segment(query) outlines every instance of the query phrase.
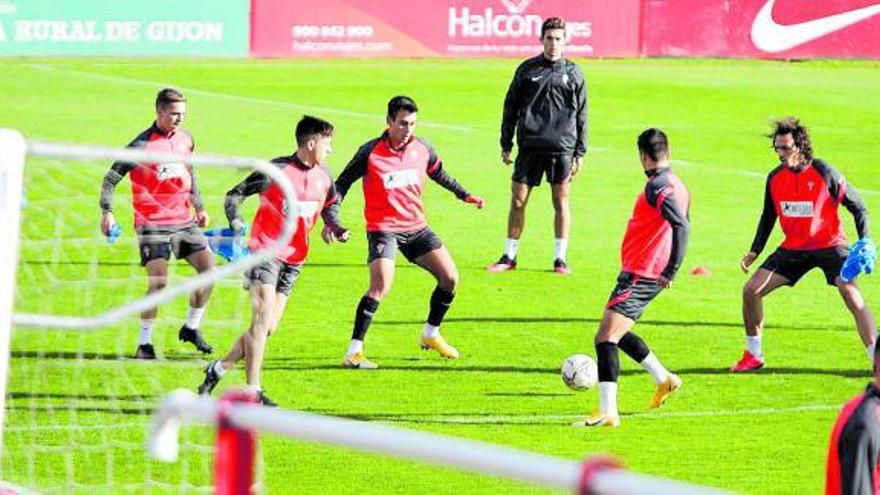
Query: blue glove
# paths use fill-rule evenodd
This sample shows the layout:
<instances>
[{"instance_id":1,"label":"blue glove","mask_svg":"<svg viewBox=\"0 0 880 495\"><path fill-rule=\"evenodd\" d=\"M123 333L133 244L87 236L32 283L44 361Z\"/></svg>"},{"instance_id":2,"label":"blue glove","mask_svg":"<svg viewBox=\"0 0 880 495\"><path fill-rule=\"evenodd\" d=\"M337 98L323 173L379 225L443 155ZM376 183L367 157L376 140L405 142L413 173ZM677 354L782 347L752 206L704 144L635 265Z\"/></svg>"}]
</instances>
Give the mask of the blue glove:
<instances>
[{"instance_id":1,"label":"blue glove","mask_svg":"<svg viewBox=\"0 0 880 495\"><path fill-rule=\"evenodd\" d=\"M106 239L108 243L112 244L116 242L116 241L121 235L122 231L121 227L118 223L114 223L110 228Z\"/></svg>"},{"instance_id":2,"label":"blue glove","mask_svg":"<svg viewBox=\"0 0 880 495\"><path fill-rule=\"evenodd\" d=\"M214 229L205 231L204 234L208 239L209 246L213 252L230 262L235 262L250 254L245 242L245 238L248 231L248 227L246 223L243 229L234 232L231 228Z\"/></svg>"},{"instance_id":3,"label":"blue glove","mask_svg":"<svg viewBox=\"0 0 880 495\"><path fill-rule=\"evenodd\" d=\"M865 273L870 274L873 272L875 266L877 255L877 248L870 238L865 237L859 241L865 241L865 246L864 244L863 250L865 261Z\"/></svg>"},{"instance_id":4,"label":"blue glove","mask_svg":"<svg viewBox=\"0 0 880 495\"><path fill-rule=\"evenodd\" d=\"M868 274L872 273L875 267L877 252L876 246L870 238L866 237L859 240L852 245L850 252L841 269L840 275L843 282L849 282L856 278L862 271Z\"/></svg>"}]
</instances>

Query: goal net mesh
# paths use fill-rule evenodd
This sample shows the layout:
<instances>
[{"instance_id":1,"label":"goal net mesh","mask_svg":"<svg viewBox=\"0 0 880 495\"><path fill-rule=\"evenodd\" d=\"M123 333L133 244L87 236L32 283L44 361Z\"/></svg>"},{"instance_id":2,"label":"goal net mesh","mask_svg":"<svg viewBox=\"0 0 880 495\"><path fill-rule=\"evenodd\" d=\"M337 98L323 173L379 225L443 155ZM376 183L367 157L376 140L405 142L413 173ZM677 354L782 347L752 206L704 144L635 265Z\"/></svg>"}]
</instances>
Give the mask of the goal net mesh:
<instances>
[{"instance_id":1,"label":"goal net mesh","mask_svg":"<svg viewBox=\"0 0 880 495\"><path fill-rule=\"evenodd\" d=\"M159 358L156 362L133 359L138 343L140 319L137 311L101 328L63 329L51 322L53 316L93 317L145 297L147 282L134 230L129 179L125 178L115 189L114 214L124 233L112 244L101 233L98 201L102 180L112 160L28 155L25 164L18 265L14 291L14 320L24 313L33 317L27 325L13 322L5 413L1 480L47 493L200 493L212 491L213 428L187 428L181 440L181 462L171 465L151 461L145 454L146 434L158 399L171 390L183 387L193 389L200 383L207 360L189 344L176 338L189 306L184 294L159 307L152 338ZM217 281L200 328L209 342L228 342L250 324L250 302L238 270ZM232 160L227 168L196 168L208 212L213 216L210 228L225 227L222 192L251 172ZM196 271L184 261L169 261L168 287L174 287L193 277ZM227 349L215 348L217 356Z\"/></svg>"}]
</instances>

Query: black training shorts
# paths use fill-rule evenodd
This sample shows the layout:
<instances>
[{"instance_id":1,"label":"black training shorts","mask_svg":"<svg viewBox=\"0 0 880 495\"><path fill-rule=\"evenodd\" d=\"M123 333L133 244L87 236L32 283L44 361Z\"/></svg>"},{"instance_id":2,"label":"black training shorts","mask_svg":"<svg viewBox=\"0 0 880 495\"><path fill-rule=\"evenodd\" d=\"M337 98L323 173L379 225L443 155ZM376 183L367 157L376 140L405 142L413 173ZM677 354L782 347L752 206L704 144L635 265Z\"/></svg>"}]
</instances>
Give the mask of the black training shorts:
<instances>
[{"instance_id":1,"label":"black training shorts","mask_svg":"<svg viewBox=\"0 0 880 495\"><path fill-rule=\"evenodd\" d=\"M829 285L835 285L835 279L840 273L841 268L849 253L848 247L841 246L817 250L790 250L779 248L764 261L760 268L777 273L789 280L788 285L793 286L809 271L817 267L821 268Z\"/></svg>"},{"instance_id":2,"label":"black training shorts","mask_svg":"<svg viewBox=\"0 0 880 495\"><path fill-rule=\"evenodd\" d=\"M270 259L252 268L248 273L248 279L251 284L259 283L263 284L274 285L277 293L289 296L295 283L299 276L303 265L286 263L276 259Z\"/></svg>"},{"instance_id":3,"label":"black training shorts","mask_svg":"<svg viewBox=\"0 0 880 495\"><path fill-rule=\"evenodd\" d=\"M526 184L530 186L537 186L541 184L542 176L546 176L547 182L554 185L570 182L573 157L572 153L554 153L525 151L521 150L516 157L512 179L515 182Z\"/></svg>"},{"instance_id":4,"label":"black training shorts","mask_svg":"<svg viewBox=\"0 0 880 495\"><path fill-rule=\"evenodd\" d=\"M661 292L662 288L656 279L643 278L628 272L621 272L618 276L616 285L612 292L606 305L606 309L616 312L634 321L638 321L648 304Z\"/></svg>"},{"instance_id":5,"label":"black training shorts","mask_svg":"<svg viewBox=\"0 0 880 495\"><path fill-rule=\"evenodd\" d=\"M398 249L405 256L408 261L413 262L420 257L443 246L442 241L428 226L420 230L411 232L367 232L369 250L368 263L378 258L396 259Z\"/></svg>"},{"instance_id":6,"label":"black training shorts","mask_svg":"<svg viewBox=\"0 0 880 495\"><path fill-rule=\"evenodd\" d=\"M200 229L194 225L186 226L148 226L142 227L137 231L141 263L144 267L150 260L161 259L169 260L173 252L176 259L183 259L208 248L207 240Z\"/></svg>"}]
</instances>

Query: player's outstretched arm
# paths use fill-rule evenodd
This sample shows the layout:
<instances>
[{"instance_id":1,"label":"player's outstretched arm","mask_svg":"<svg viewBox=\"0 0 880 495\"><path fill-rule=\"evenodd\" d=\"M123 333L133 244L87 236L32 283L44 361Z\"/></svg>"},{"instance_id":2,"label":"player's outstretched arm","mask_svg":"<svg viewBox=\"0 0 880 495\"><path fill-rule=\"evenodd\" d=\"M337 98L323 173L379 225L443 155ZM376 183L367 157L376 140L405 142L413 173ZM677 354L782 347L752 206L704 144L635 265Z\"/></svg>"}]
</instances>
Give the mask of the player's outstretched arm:
<instances>
[{"instance_id":1,"label":"player's outstretched arm","mask_svg":"<svg viewBox=\"0 0 880 495\"><path fill-rule=\"evenodd\" d=\"M233 231L237 232L243 229L246 224L241 214L240 206L247 197L252 195L261 193L270 187L272 183L271 178L259 172L253 172L244 180L236 185L226 193L224 204L224 211L230 227Z\"/></svg>"},{"instance_id":2,"label":"player's outstretched arm","mask_svg":"<svg viewBox=\"0 0 880 495\"><path fill-rule=\"evenodd\" d=\"M475 205L478 209L482 209L485 205L485 201L482 197L470 194L469 194L462 200L466 203Z\"/></svg>"},{"instance_id":3,"label":"player's outstretched arm","mask_svg":"<svg viewBox=\"0 0 880 495\"><path fill-rule=\"evenodd\" d=\"M377 138L361 146L346 166L335 182L335 192L338 197L338 203L341 203L351 187L355 182L366 174L369 157L378 140Z\"/></svg>"},{"instance_id":4,"label":"player's outstretched arm","mask_svg":"<svg viewBox=\"0 0 880 495\"><path fill-rule=\"evenodd\" d=\"M485 202L481 197L471 194L449 174L442 168L442 163L438 160L434 166L428 169L428 176L442 187L451 192L461 200L469 204L473 204L480 208L484 208Z\"/></svg>"}]
</instances>

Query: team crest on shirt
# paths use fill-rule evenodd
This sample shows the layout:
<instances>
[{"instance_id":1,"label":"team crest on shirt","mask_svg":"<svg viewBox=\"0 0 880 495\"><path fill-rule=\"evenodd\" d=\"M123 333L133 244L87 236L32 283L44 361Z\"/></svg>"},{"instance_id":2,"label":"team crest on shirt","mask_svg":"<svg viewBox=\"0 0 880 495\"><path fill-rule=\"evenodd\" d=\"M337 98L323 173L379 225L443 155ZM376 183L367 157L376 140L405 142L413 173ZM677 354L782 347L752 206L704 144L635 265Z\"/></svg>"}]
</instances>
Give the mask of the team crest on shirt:
<instances>
[{"instance_id":1,"label":"team crest on shirt","mask_svg":"<svg viewBox=\"0 0 880 495\"><path fill-rule=\"evenodd\" d=\"M185 176L186 172L187 172L185 164L181 163L162 163L164 164L159 164L156 170L156 175L158 180L162 181Z\"/></svg>"},{"instance_id":2,"label":"team crest on shirt","mask_svg":"<svg viewBox=\"0 0 880 495\"><path fill-rule=\"evenodd\" d=\"M808 218L813 216L813 203L808 201L782 201L780 204L780 208L783 217Z\"/></svg>"},{"instance_id":3,"label":"team crest on shirt","mask_svg":"<svg viewBox=\"0 0 880 495\"><path fill-rule=\"evenodd\" d=\"M811 180L807 182L807 187L810 192L812 192L815 186L815 185L814 181Z\"/></svg>"},{"instance_id":4,"label":"team crest on shirt","mask_svg":"<svg viewBox=\"0 0 880 495\"><path fill-rule=\"evenodd\" d=\"M395 189L419 184L419 174L417 170L411 169L405 169L386 173L381 175L385 189Z\"/></svg>"},{"instance_id":5,"label":"team crest on shirt","mask_svg":"<svg viewBox=\"0 0 880 495\"><path fill-rule=\"evenodd\" d=\"M567 85L569 80L569 78L568 74L563 74L562 77L562 83L565 85Z\"/></svg>"}]
</instances>

